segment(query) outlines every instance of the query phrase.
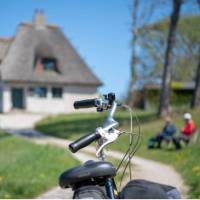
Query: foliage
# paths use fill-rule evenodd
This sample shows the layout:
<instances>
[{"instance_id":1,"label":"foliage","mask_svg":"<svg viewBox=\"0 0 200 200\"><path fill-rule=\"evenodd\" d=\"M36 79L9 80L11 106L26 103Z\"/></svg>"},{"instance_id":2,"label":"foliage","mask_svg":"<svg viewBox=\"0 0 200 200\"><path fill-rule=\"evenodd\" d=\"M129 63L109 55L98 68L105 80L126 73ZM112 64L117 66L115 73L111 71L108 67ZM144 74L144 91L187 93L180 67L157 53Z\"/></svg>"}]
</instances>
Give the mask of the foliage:
<instances>
[{"instance_id":1,"label":"foliage","mask_svg":"<svg viewBox=\"0 0 200 200\"><path fill-rule=\"evenodd\" d=\"M192 95L193 91L189 90L181 90L175 89L177 90L172 90L171 94L170 95L170 102L173 107L179 108L183 106L187 106L188 107L192 98ZM148 101L148 108L157 108L157 106L159 102L160 93L159 90L149 90L147 95Z\"/></svg>"},{"instance_id":2,"label":"foliage","mask_svg":"<svg viewBox=\"0 0 200 200\"><path fill-rule=\"evenodd\" d=\"M180 81L189 81L194 79L197 63L198 50L198 46L200 41L199 37L200 23L199 25L200 16L195 16L191 15L189 16L184 16L180 18L176 35L176 44L173 53L174 54L173 67L172 79ZM142 48L142 53L139 60L141 61L140 66L139 77L144 82L155 81L161 78L163 69L162 71L164 60L164 55L166 47L166 40L169 24L169 19L165 19L161 21L143 26L139 31L140 32L139 45L141 50Z\"/></svg>"},{"instance_id":3,"label":"foliage","mask_svg":"<svg viewBox=\"0 0 200 200\"><path fill-rule=\"evenodd\" d=\"M177 107L179 107L184 105L189 107L192 97L192 95L193 91L183 90L174 90L171 94L171 105Z\"/></svg>"},{"instance_id":4,"label":"foliage","mask_svg":"<svg viewBox=\"0 0 200 200\"><path fill-rule=\"evenodd\" d=\"M45 191L58 184L58 178L60 173L66 169L73 166L77 164L77 163L66 150L58 148L53 146L45 145L46 146L34 144L27 140L19 137L9 136L9 137L0 138L0 198L31 198L35 197Z\"/></svg>"}]
</instances>

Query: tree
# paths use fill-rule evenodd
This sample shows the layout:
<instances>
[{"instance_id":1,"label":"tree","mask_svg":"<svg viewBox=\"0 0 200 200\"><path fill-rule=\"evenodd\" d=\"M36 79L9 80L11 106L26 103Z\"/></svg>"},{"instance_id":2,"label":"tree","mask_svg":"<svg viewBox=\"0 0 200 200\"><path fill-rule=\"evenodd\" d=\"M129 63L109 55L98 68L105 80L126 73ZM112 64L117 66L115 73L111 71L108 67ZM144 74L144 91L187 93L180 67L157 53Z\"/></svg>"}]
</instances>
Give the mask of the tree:
<instances>
[{"instance_id":1,"label":"tree","mask_svg":"<svg viewBox=\"0 0 200 200\"><path fill-rule=\"evenodd\" d=\"M193 97L191 103L191 107L194 108L200 105L200 45L199 48L199 52L198 63L196 76L195 85L195 89L193 95ZM200 9L200 0L197 0L197 2Z\"/></svg>"},{"instance_id":2,"label":"tree","mask_svg":"<svg viewBox=\"0 0 200 200\"><path fill-rule=\"evenodd\" d=\"M137 80L137 66L141 61L138 56L137 50L136 50L138 46L138 40L140 36L139 29L139 28L143 26L149 22L152 16L153 11L156 7L158 4L158 2L153 1L149 1L147 4L146 1L137 0L133 0L132 15L132 25L131 29L132 35L132 41L131 45L132 47L131 66L131 79L128 90L127 104L132 107L134 103L135 91L135 87L134 87ZM163 1L165 0L159 0L159 3Z\"/></svg>"},{"instance_id":3,"label":"tree","mask_svg":"<svg viewBox=\"0 0 200 200\"><path fill-rule=\"evenodd\" d=\"M133 4L132 15L132 31L133 35L132 40L132 50L131 67L131 79L129 87L129 92L127 100L128 105L132 107L133 107L134 99L134 88L133 86L137 78L136 71L137 58L136 53L136 45L138 33L137 22L137 18L138 8L139 0L134 0Z\"/></svg>"},{"instance_id":4,"label":"tree","mask_svg":"<svg viewBox=\"0 0 200 200\"><path fill-rule=\"evenodd\" d=\"M195 84L195 89L193 95L192 101L191 103L191 107L194 108L200 105L200 47L199 49L199 59L197 69Z\"/></svg>"},{"instance_id":5,"label":"tree","mask_svg":"<svg viewBox=\"0 0 200 200\"><path fill-rule=\"evenodd\" d=\"M159 112L159 116L164 116L168 114L169 112L169 107L170 93L170 89L171 77L173 57L172 52L173 48L175 44L175 38L176 30L179 19L182 2L182 0L173 0L173 8L172 13L170 19L169 34L168 32L167 46L165 56L164 66L161 91L160 99Z\"/></svg>"}]
</instances>

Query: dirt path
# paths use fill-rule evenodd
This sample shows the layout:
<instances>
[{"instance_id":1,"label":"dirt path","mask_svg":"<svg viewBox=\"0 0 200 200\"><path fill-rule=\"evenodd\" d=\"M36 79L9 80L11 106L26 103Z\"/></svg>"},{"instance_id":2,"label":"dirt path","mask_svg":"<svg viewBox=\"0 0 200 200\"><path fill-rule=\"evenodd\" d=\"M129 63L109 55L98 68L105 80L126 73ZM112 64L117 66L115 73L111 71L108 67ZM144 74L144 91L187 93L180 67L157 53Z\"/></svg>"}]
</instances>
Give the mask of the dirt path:
<instances>
[{"instance_id":1,"label":"dirt path","mask_svg":"<svg viewBox=\"0 0 200 200\"><path fill-rule=\"evenodd\" d=\"M33 128L35 123L40 120L47 115L41 114L36 114L24 112L12 111L12 112L5 114L0 114L0 127L3 129L26 129Z\"/></svg>"}]
</instances>

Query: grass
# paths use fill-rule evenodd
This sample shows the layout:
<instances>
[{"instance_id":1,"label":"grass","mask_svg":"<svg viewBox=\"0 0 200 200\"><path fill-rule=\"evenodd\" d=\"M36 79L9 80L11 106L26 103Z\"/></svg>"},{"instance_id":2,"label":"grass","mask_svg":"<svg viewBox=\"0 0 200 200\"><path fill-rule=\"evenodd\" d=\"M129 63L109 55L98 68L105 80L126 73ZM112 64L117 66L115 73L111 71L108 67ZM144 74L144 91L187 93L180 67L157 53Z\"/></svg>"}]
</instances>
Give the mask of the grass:
<instances>
[{"instance_id":1,"label":"grass","mask_svg":"<svg viewBox=\"0 0 200 200\"><path fill-rule=\"evenodd\" d=\"M28 140L17 137L11 136L0 138L0 198L33 198L46 191L54 186L58 185L58 178L60 173L68 168L79 163L71 157L68 152L63 149L57 148L53 146L47 145L37 145L28 141Z\"/></svg>"},{"instance_id":2,"label":"grass","mask_svg":"<svg viewBox=\"0 0 200 200\"><path fill-rule=\"evenodd\" d=\"M200 151L200 138L199 136L197 142L193 145L192 146L183 148L182 150L177 152L174 148L170 150L163 149L161 150L149 150L146 148L148 141L148 139L160 131L161 127L163 126L163 122L161 120L157 120L156 122L150 123L145 124L142 128L143 136L143 142L138 152L138 155L155 160L161 161L167 164L171 164L172 165L182 174L185 179L187 184L191 186L191 190L190 192L191 198L200 198L200 159L199 155ZM180 131L183 124L183 120L182 115L178 114L177 114L173 116L173 120L179 129ZM193 116L196 122L198 127L200 128L200 109L197 109L199 110L193 111Z\"/></svg>"},{"instance_id":3,"label":"grass","mask_svg":"<svg viewBox=\"0 0 200 200\"><path fill-rule=\"evenodd\" d=\"M6 136L7 136L9 135L5 132L1 130L0 131L0 139Z\"/></svg>"},{"instance_id":4,"label":"grass","mask_svg":"<svg viewBox=\"0 0 200 200\"><path fill-rule=\"evenodd\" d=\"M165 149L159 150L148 150L147 147L148 139L158 133L162 128L164 124L163 120L156 118L155 113L149 112L146 113L142 112L138 112L138 116L140 120L141 126L141 132L143 136L143 140L137 155L150 159L160 161L167 164L173 165L176 169L184 178L186 182L191 188L190 194L189 194L191 198L200 198L200 160L199 156L200 148L200 136L197 142L193 146L184 148L178 152L173 149L169 150ZM48 134L64 138L71 139L76 139L82 135L94 130L96 126L101 126L105 118L105 114L99 113L95 114L83 114L61 115L54 117L47 118L38 123L36 126L37 129ZM112 148L122 151L126 150L128 146L128 137L122 136L116 143L112 144ZM188 109L184 110L178 111L172 116L173 120L179 129L183 126L183 120L182 115L186 110L188 113ZM124 126L126 126L128 117L129 116L122 111L117 114L116 119L121 121ZM200 108L192 112L194 118L196 122L198 127L200 128Z\"/></svg>"},{"instance_id":5,"label":"grass","mask_svg":"<svg viewBox=\"0 0 200 200\"><path fill-rule=\"evenodd\" d=\"M70 140L76 139L81 136L89 133L94 131L97 127L102 126L105 121L107 115L106 111L102 113L81 113L66 115L60 115L46 118L37 123L35 128L40 131L49 135L50 135L67 139L72 139ZM155 119L155 113L153 112L148 112L146 113L142 111L138 111L137 114L140 119L141 122L148 121ZM130 122L129 121L129 115L126 111L121 111L116 113L116 120L125 125Z\"/></svg>"}]
</instances>

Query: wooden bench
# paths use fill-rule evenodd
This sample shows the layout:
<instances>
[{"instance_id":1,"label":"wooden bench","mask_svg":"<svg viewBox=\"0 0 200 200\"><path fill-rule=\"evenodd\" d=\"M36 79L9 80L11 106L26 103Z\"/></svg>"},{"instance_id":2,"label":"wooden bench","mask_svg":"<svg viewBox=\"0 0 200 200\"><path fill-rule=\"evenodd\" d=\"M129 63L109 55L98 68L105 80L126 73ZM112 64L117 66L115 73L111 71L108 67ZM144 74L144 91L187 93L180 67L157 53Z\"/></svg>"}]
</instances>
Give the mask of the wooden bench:
<instances>
[{"instance_id":1,"label":"wooden bench","mask_svg":"<svg viewBox=\"0 0 200 200\"><path fill-rule=\"evenodd\" d=\"M196 143L197 140L199 135L199 131L197 128L194 133L193 133L191 137L188 145L190 146Z\"/></svg>"},{"instance_id":2,"label":"wooden bench","mask_svg":"<svg viewBox=\"0 0 200 200\"><path fill-rule=\"evenodd\" d=\"M173 143L172 138L168 139L164 139L161 144L162 147L166 149L170 149L173 148Z\"/></svg>"},{"instance_id":3,"label":"wooden bench","mask_svg":"<svg viewBox=\"0 0 200 200\"><path fill-rule=\"evenodd\" d=\"M185 144L182 140L181 142L182 146L191 146L196 143L197 140L199 135L199 129L196 129L194 133L192 134L188 144ZM162 147L169 149L173 148L174 144L173 145L172 137L171 139L165 140L162 141ZM177 135L178 137L178 134L174 135L176 136Z\"/></svg>"}]
</instances>

